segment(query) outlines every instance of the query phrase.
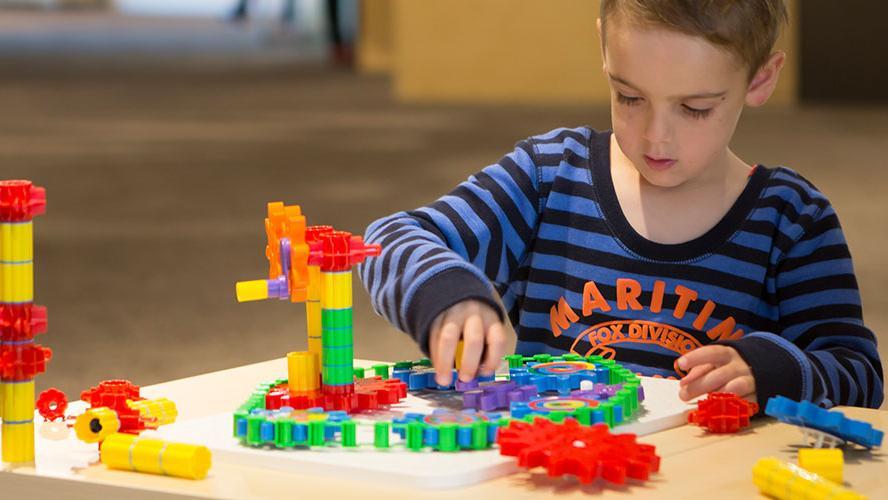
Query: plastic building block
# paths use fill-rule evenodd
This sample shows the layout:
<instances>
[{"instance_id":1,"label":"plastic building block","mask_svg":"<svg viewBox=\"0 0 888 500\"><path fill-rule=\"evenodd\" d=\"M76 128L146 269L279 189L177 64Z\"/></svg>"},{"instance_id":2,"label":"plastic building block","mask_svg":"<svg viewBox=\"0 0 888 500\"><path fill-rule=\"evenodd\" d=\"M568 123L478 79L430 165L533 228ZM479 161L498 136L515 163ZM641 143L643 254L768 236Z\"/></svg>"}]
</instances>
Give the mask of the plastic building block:
<instances>
[{"instance_id":1,"label":"plastic building block","mask_svg":"<svg viewBox=\"0 0 888 500\"><path fill-rule=\"evenodd\" d=\"M67 396L61 391L55 388L50 388L40 393L36 402L36 407L40 415L48 421L64 419L65 414L68 404Z\"/></svg>"},{"instance_id":2,"label":"plastic building block","mask_svg":"<svg viewBox=\"0 0 888 500\"><path fill-rule=\"evenodd\" d=\"M784 462L772 457L767 457L758 460L752 470L753 481L762 493L780 500L830 499L839 500L863 500L865 497L819 475L792 464Z\"/></svg>"},{"instance_id":3,"label":"plastic building block","mask_svg":"<svg viewBox=\"0 0 888 500\"><path fill-rule=\"evenodd\" d=\"M46 363L51 359L52 350L34 343L34 336L46 330L46 308L33 305L34 288L33 217L44 213L46 204L45 190L25 180L0 180L0 402L0 417L2 421L2 461L17 464L34 462L34 444L35 376L45 371Z\"/></svg>"},{"instance_id":4,"label":"plastic building block","mask_svg":"<svg viewBox=\"0 0 888 500\"><path fill-rule=\"evenodd\" d=\"M758 412L758 404L741 398L734 393L708 393L707 398L697 401L698 409L691 411L688 415L688 423L692 423L705 428L712 433L735 433L749 425L750 417Z\"/></svg>"},{"instance_id":5,"label":"plastic building block","mask_svg":"<svg viewBox=\"0 0 888 500\"><path fill-rule=\"evenodd\" d=\"M420 451L425 448L430 448L444 452L455 452L463 450L472 450L487 449L496 441L497 431L504 422L500 414L478 412L471 410L455 411L438 409L429 414L408 413L403 417L392 420L392 431L406 441L406 447L412 451Z\"/></svg>"},{"instance_id":6,"label":"plastic building block","mask_svg":"<svg viewBox=\"0 0 888 500\"><path fill-rule=\"evenodd\" d=\"M804 448L799 450L798 460L799 466L813 473L818 474L831 481L841 484L843 481L843 474L844 458L842 450L835 448L824 449L814 448Z\"/></svg>"},{"instance_id":7,"label":"plastic building block","mask_svg":"<svg viewBox=\"0 0 888 500\"><path fill-rule=\"evenodd\" d=\"M463 394L463 407L487 411L507 409L512 402L526 402L538 396L538 391L534 385L519 386L513 381L491 381L477 384L475 389L466 390Z\"/></svg>"},{"instance_id":8,"label":"plastic building block","mask_svg":"<svg viewBox=\"0 0 888 500\"><path fill-rule=\"evenodd\" d=\"M518 368L522 368L529 363L547 363L561 361L583 361L587 359L577 354L571 353L567 353L563 355L554 355L541 353L531 356L525 356L518 354L508 355L504 357L508 364L509 369Z\"/></svg>"},{"instance_id":9,"label":"plastic building block","mask_svg":"<svg viewBox=\"0 0 888 500\"><path fill-rule=\"evenodd\" d=\"M204 446L170 442L127 434L116 433L108 436L103 442L100 452L100 459L108 468L155 474L159 474L191 479L204 479L211 466L211 454L208 448Z\"/></svg>"},{"instance_id":10,"label":"plastic building block","mask_svg":"<svg viewBox=\"0 0 888 500\"><path fill-rule=\"evenodd\" d=\"M769 398L765 411L766 414L786 423L794 425L816 429L834 435L841 439L855 443L867 448L880 447L884 436L884 432L874 428L869 423L848 418L841 412L836 410L827 410L807 401L797 402L781 396Z\"/></svg>"},{"instance_id":11,"label":"plastic building block","mask_svg":"<svg viewBox=\"0 0 888 500\"><path fill-rule=\"evenodd\" d=\"M109 436L119 431L121 427L121 423L116 412L110 408L104 407L98 407L89 409L85 412L79 415L75 421L74 428L78 439L87 443L97 443L102 441Z\"/></svg>"},{"instance_id":12,"label":"plastic building block","mask_svg":"<svg viewBox=\"0 0 888 500\"><path fill-rule=\"evenodd\" d=\"M137 434L146 429L155 429L160 426L174 422L177 416L177 410L173 402L165 398L148 400L140 396L140 387L126 380L107 380L94 387L82 392L81 399L90 405L90 409L106 408L113 412L119 423L118 429L113 432L131 433Z\"/></svg>"},{"instance_id":13,"label":"plastic building block","mask_svg":"<svg viewBox=\"0 0 888 500\"><path fill-rule=\"evenodd\" d=\"M606 383L610 383L610 373L608 368L600 367L585 361L558 361L546 363L538 363L532 362L528 363L522 368L516 368L510 369L510 379L521 385L535 385L539 392L556 391L562 395L567 395L573 390L579 389L581 381L588 381Z\"/></svg>"},{"instance_id":14,"label":"plastic building block","mask_svg":"<svg viewBox=\"0 0 888 500\"><path fill-rule=\"evenodd\" d=\"M576 475L581 483L589 483L598 477L615 484L624 484L627 479L647 480L651 473L659 470L660 457L655 454L655 446L637 443L634 434L611 434L606 425L583 426L575 420L568 420L561 424L554 423L546 419L535 418L532 423L514 420L500 430L497 441L502 455L517 457L520 466L530 468L541 466L546 468L550 477L559 477L566 474Z\"/></svg>"},{"instance_id":15,"label":"plastic building block","mask_svg":"<svg viewBox=\"0 0 888 500\"><path fill-rule=\"evenodd\" d=\"M286 407L276 410L267 410L256 408L251 411L239 410L234 415L233 435L240 440L242 444L254 447L269 446L277 448L288 448L314 446L321 446L335 442L337 435L342 434L342 423L351 419L344 411L325 412L322 408L313 408L306 410L296 410Z\"/></svg>"}]
</instances>

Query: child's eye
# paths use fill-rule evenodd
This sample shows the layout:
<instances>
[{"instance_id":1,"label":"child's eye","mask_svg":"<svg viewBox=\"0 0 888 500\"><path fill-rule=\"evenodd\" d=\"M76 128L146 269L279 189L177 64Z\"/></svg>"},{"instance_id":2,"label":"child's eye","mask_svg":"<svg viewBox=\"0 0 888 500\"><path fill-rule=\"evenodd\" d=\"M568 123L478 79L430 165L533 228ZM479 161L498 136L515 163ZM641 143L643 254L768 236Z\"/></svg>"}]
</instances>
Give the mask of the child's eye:
<instances>
[{"instance_id":1,"label":"child's eye","mask_svg":"<svg viewBox=\"0 0 888 500\"><path fill-rule=\"evenodd\" d=\"M691 107L683 104L682 107L685 112L691 117L697 119L701 119L705 118L709 115L712 110L711 109L700 109Z\"/></svg>"},{"instance_id":2,"label":"child's eye","mask_svg":"<svg viewBox=\"0 0 888 500\"><path fill-rule=\"evenodd\" d=\"M616 93L618 102L629 106L636 105L641 101L641 97L631 96L627 96L619 92Z\"/></svg>"}]
</instances>

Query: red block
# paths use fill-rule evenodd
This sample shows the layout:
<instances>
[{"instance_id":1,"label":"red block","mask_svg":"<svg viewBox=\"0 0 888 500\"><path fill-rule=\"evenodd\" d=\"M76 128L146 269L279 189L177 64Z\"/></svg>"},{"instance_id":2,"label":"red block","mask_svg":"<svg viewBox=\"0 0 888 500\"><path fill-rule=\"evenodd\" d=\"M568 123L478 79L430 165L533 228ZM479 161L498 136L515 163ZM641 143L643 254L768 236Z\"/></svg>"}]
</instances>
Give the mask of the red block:
<instances>
[{"instance_id":1,"label":"red block","mask_svg":"<svg viewBox=\"0 0 888 500\"><path fill-rule=\"evenodd\" d=\"M727 393L710 393L705 399L698 401L698 409L688 413L688 422L707 428L710 433L735 433L749 425L750 417L756 414L759 408L757 404L741 398L735 394Z\"/></svg>"},{"instance_id":2,"label":"red block","mask_svg":"<svg viewBox=\"0 0 888 500\"><path fill-rule=\"evenodd\" d=\"M33 186L32 182L24 180L6 180L0 182L0 222L23 222L31 220L32 218L45 212L46 202L45 188Z\"/></svg>"},{"instance_id":3,"label":"red block","mask_svg":"<svg viewBox=\"0 0 888 500\"><path fill-rule=\"evenodd\" d=\"M40 415L48 421L52 421L64 418L64 413L68 405L68 401L66 395L61 391L55 388L50 388L41 392L36 401L35 405Z\"/></svg>"},{"instance_id":4,"label":"red block","mask_svg":"<svg viewBox=\"0 0 888 500\"><path fill-rule=\"evenodd\" d=\"M24 344L3 344L0 348L0 378L4 381L25 381L32 380L38 374L45 372L46 364L52 357L52 349L29 342Z\"/></svg>"},{"instance_id":5,"label":"red block","mask_svg":"<svg viewBox=\"0 0 888 500\"><path fill-rule=\"evenodd\" d=\"M16 304L0 303L0 340L7 342L12 342L32 339L37 334L45 333L47 329L47 308L30 303Z\"/></svg>"},{"instance_id":6,"label":"red block","mask_svg":"<svg viewBox=\"0 0 888 500\"><path fill-rule=\"evenodd\" d=\"M623 484L627 478L643 481L648 479L650 474L659 470L660 457L656 455L654 446L638 443L634 434L611 434L606 424L599 424L589 427L580 425L576 420L568 419L562 425L538 416L532 423L518 420L511 421L509 425L499 430L497 440L502 455L517 457L520 466L530 468L541 466L547 468L549 477L559 477L566 474L575 476L583 483L589 483L599 477L612 483Z\"/></svg>"}]
</instances>

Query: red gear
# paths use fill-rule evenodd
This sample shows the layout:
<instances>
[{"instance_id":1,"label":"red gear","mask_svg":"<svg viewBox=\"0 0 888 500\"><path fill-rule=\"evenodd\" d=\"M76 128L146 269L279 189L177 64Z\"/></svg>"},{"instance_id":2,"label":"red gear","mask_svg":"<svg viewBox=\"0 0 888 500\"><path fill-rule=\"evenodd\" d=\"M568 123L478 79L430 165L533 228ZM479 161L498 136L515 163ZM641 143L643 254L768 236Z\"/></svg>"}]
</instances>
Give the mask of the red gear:
<instances>
[{"instance_id":1,"label":"red gear","mask_svg":"<svg viewBox=\"0 0 888 500\"><path fill-rule=\"evenodd\" d=\"M353 386L322 386L322 390L314 393L298 393L289 391L287 384L280 384L269 390L265 397L265 407L269 410L275 410L285 406L300 410L315 407L322 407L326 411L340 410L350 412L376 410L382 405L398 404L407 394L407 385L401 381L396 379L383 380L380 376L361 379L356 379Z\"/></svg>"},{"instance_id":2,"label":"red gear","mask_svg":"<svg viewBox=\"0 0 888 500\"><path fill-rule=\"evenodd\" d=\"M81 399L90 404L90 408L107 407L116 412L120 423L119 432L137 434L146 428L139 411L132 408L127 404L127 400L138 401L145 399L140 394L140 387L126 380L108 380L102 382L97 386L82 392Z\"/></svg>"},{"instance_id":3,"label":"red gear","mask_svg":"<svg viewBox=\"0 0 888 500\"><path fill-rule=\"evenodd\" d=\"M706 428L713 433L735 433L749 425L750 417L758 412L759 407L756 403L745 400L735 394L714 392L708 394L707 398L697 402L698 409L690 412L688 416L688 423L693 423Z\"/></svg>"},{"instance_id":4,"label":"red gear","mask_svg":"<svg viewBox=\"0 0 888 500\"><path fill-rule=\"evenodd\" d=\"M501 455L518 457L518 465L529 468L540 466L546 467L550 477L559 477L565 474L576 475L581 483L590 483L599 476L612 483L623 484L627 479L647 480L650 473L659 471L660 457L655 454L655 446L637 443L635 434L611 434L606 424L599 424L589 427L580 425L576 420L568 419L561 425L544 418L536 417L532 424L515 419L506 427L500 429L497 438Z\"/></svg>"},{"instance_id":5,"label":"red gear","mask_svg":"<svg viewBox=\"0 0 888 500\"><path fill-rule=\"evenodd\" d=\"M46 201L45 188L34 186L31 181L21 180L5 180L0 182L0 221L7 222L20 222L29 221L35 216L45 213Z\"/></svg>"},{"instance_id":6,"label":"red gear","mask_svg":"<svg viewBox=\"0 0 888 500\"><path fill-rule=\"evenodd\" d=\"M64 418L65 411L68 405L68 401L66 395L61 391L55 388L50 388L40 393L36 401L35 406L42 417L48 421L52 421Z\"/></svg>"}]
</instances>

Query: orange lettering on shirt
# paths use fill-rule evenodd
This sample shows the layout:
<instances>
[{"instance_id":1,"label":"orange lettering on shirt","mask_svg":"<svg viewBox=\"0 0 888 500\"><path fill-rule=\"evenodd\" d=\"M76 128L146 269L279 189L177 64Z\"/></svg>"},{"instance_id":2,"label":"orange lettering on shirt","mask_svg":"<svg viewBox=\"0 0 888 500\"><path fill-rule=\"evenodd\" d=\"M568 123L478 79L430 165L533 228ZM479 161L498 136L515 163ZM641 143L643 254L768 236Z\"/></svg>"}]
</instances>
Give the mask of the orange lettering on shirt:
<instances>
[{"instance_id":1,"label":"orange lettering on shirt","mask_svg":"<svg viewBox=\"0 0 888 500\"><path fill-rule=\"evenodd\" d=\"M715 308L715 303L708 299L700 313L697 317L693 324L694 328L698 330L702 330Z\"/></svg>"},{"instance_id":2,"label":"orange lettering on shirt","mask_svg":"<svg viewBox=\"0 0 888 500\"><path fill-rule=\"evenodd\" d=\"M742 329L734 330L736 323L733 317L728 317L717 325L706 332L708 337L711 339L726 340L735 340L741 338L744 333Z\"/></svg>"},{"instance_id":3,"label":"orange lettering on shirt","mask_svg":"<svg viewBox=\"0 0 888 500\"><path fill-rule=\"evenodd\" d=\"M693 301L697 299L697 292L682 285L677 285L675 289L675 293L680 296L672 315L677 319L682 319L687 310L688 305Z\"/></svg>"},{"instance_id":4,"label":"orange lettering on shirt","mask_svg":"<svg viewBox=\"0 0 888 500\"><path fill-rule=\"evenodd\" d=\"M630 307L633 310L641 310L642 306L637 299L641 293L641 286L639 282L633 279L619 278L616 282L617 308L621 310L625 310Z\"/></svg>"},{"instance_id":5,"label":"orange lettering on shirt","mask_svg":"<svg viewBox=\"0 0 888 500\"><path fill-rule=\"evenodd\" d=\"M655 313L659 313L662 308L662 301L664 296L665 290L665 282L661 280L656 280L653 287L651 303L649 308L651 312Z\"/></svg>"},{"instance_id":6,"label":"orange lettering on shirt","mask_svg":"<svg viewBox=\"0 0 888 500\"><path fill-rule=\"evenodd\" d=\"M594 281L589 280L585 283L583 291L583 315L586 316L590 315L595 308L599 309L603 312L607 312L611 310L611 308L597 287Z\"/></svg>"},{"instance_id":7,"label":"orange lettering on shirt","mask_svg":"<svg viewBox=\"0 0 888 500\"><path fill-rule=\"evenodd\" d=\"M563 329L569 328L571 324L579 320L579 316L574 312L565 299L561 297L557 305L552 307L550 311L550 327L553 334L556 337L560 336Z\"/></svg>"}]
</instances>

